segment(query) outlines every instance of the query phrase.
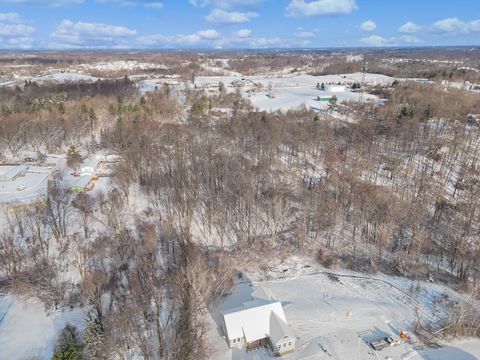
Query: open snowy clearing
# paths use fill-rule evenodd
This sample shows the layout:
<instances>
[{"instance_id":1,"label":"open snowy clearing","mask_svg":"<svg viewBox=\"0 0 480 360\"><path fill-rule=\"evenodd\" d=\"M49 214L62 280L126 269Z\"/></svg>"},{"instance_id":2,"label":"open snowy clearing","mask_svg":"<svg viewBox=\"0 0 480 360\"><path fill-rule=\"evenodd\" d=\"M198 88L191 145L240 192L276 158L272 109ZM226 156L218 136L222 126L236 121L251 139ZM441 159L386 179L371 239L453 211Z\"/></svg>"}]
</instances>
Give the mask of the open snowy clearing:
<instances>
[{"instance_id":1,"label":"open snowy clearing","mask_svg":"<svg viewBox=\"0 0 480 360\"><path fill-rule=\"evenodd\" d=\"M105 167L108 167L105 162L106 156L101 154L85 159L77 173L68 167L65 155L47 155L46 166L25 165L29 167L25 173L12 180L6 181L0 181L0 204L13 205L26 205L34 202L45 196L47 192L48 181L53 178L53 174L57 171L61 176L63 188L69 189L75 186L80 182L85 182L84 186L89 185L87 191L92 195L105 194L111 189L112 185L109 178L111 170L105 174ZM4 174L16 167L15 165L0 165L0 175ZM85 178L89 178L87 182ZM98 173L99 176L94 176Z\"/></svg>"},{"instance_id":2,"label":"open snowy clearing","mask_svg":"<svg viewBox=\"0 0 480 360\"><path fill-rule=\"evenodd\" d=\"M12 181L0 181L0 203L28 203L34 201L45 194L47 189L48 180L50 177L53 169L50 167L30 166L26 173ZM10 170L16 167L14 166L0 166L0 174L3 174Z\"/></svg>"},{"instance_id":3,"label":"open snowy clearing","mask_svg":"<svg viewBox=\"0 0 480 360\"><path fill-rule=\"evenodd\" d=\"M412 326L418 315L422 320L434 322L443 315L440 305L434 313L431 309L433 301L443 296L454 297L455 293L441 285L420 282L421 289L410 296L409 292L411 280L382 275L374 276L370 279L356 278L359 274L344 271L345 277L333 278L326 274L316 274L270 281L254 282L246 281L237 285L232 294L226 297L212 312L212 330L210 335L212 346L216 351L214 359L274 359L273 354L264 348L247 352L243 349L229 350L219 327L221 317L220 311L236 307L251 299L251 293L259 284L271 291L283 305L287 320L297 339L296 352L283 357L289 359L337 359L341 360L386 359L447 359L472 360L480 356L480 340L473 340L446 346L440 349L423 349L412 334ZM388 336L398 339L401 331L407 331L411 338L410 342L375 352L369 345L369 341Z\"/></svg>"},{"instance_id":4,"label":"open snowy clearing","mask_svg":"<svg viewBox=\"0 0 480 360\"><path fill-rule=\"evenodd\" d=\"M99 78L88 75L72 72L58 72L34 78L34 80L45 81L49 81L62 83L67 82L80 82L78 81L93 82L99 80Z\"/></svg>"},{"instance_id":5,"label":"open snowy clearing","mask_svg":"<svg viewBox=\"0 0 480 360\"><path fill-rule=\"evenodd\" d=\"M475 339L473 340L463 341L445 345L445 346L439 349L432 349L420 351L416 354L406 357L405 360L451 360L476 360L480 359L480 341Z\"/></svg>"},{"instance_id":6,"label":"open snowy clearing","mask_svg":"<svg viewBox=\"0 0 480 360\"><path fill-rule=\"evenodd\" d=\"M307 75L285 76L281 77L255 76L246 77L234 76L217 76L197 77L195 83L197 87L204 88L210 92L216 92L220 83L223 83L229 92L233 92L239 89L244 97L250 100L255 108L267 111L288 111L304 106L312 110L318 111L327 109L328 101L319 101L316 97L326 97L337 96L338 102L351 101L358 101L362 96L361 92L353 92L349 89L333 92L328 90L328 84L336 84L349 85L362 82L362 73L347 74L318 76ZM385 75L373 74L366 74L365 83L369 85L389 85L396 79ZM379 98L370 94L364 94L363 98L368 101L374 101ZM323 91L317 89L317 84L326 84L327 89Z\"/></svg>"},{"instance_id":7,"label":"open snowy clearing","mask_svg":"<svg viewBox=\"0 0 480 360\"><path fill-rule=\"evenodd\" d=\"M134 61L112 61L108 62L101 62L81 64L74 68L89 71L95 70L98 71L121 71L125 70L129 71L136 70L141 70L160 69L165 70L169 68L162 64L149 63Z\"/></svg>"},{"instance_id":8,"label":"open snowy clearing","mask_svg":"<svg viewBox=\"0 0 480 360\"><path fill-rule=\"evenodd\" d=\"M59 311L48 313L45 310L44 305L37 300L31 299L26 300L15 296L8 295L0 299L0 360L25 360L29 359L48 360L52 358L56 341L59 333L64 327L68 323L83 330L85 314L79 309L61 312Z\"/></svg>"}]
</instances>

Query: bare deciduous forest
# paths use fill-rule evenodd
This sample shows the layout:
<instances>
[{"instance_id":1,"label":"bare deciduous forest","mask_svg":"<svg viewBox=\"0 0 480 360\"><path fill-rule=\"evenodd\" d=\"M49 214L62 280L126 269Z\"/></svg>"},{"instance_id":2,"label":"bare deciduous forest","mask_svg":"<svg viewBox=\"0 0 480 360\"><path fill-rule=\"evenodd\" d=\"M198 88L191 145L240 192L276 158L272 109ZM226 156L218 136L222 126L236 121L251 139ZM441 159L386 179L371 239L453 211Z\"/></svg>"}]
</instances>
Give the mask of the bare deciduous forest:
<instances>
[{"instance_id":1,"label":"bare deciduous forest","mask_svg":"<svg viewBox=\"0 0 480 360\"><path fill-rule=\"evenodd\" d=\"M47 308L82 307L88 314L87 325L81 336L76 329L65 328L60 337L56 355L67 348L78 352L85 359L127 359L130 352L138 350L144 359L205 359L212 353L206 338L208 305L232 291L239 274L249 267L293 255L305 256L331 270L347 269L370 274L378 272L418 280L434 279L476 300L480 300L480 186L479 165L480 127L471 115L480 113L479 93L411 81L397 82L388 86L369 86L367 90L385 97L385 103L345 102L333 110L318 113L306 108L284 112L257 111L239 92L220 91L212 96L199 89L185 88L182 100L168 85L142 94L131 79L133 73L94 82L56 83L27 81L21 86L0 88L0 158L6 162L28 150L64 154L73 143L86 158L101 151L117 155L111 189L103 194L73 193L55 185L62 175L54 174L45 196L31 205L4 212L5 221L0 234L0 291L39 297ZM308 61L311 74L348 73L362 71L362 61L348 62L334 54L240 54L231 55L230 69L246 75L288 67L301 69ZM406 67L386 62L382 53L367 54L370 71L393 76L478 82L478 73L465 72L445 62L435 68L424 63ZM135 60L156 61L169 67L158 74L179 74L186 83L196 76L211 75L196 64L209 55L167 54L159 55L145 54ZM464 336L480 336L480 313L473 303L452 303L446 333ZM30 61L40 68L58 62L74 64L78 54L72 53L60 60L50 53ZM73 269L79 278L73 281L64 275ZM428 60L430 55L420 52L414 55ZM426 330L418 323L418 333Z\"/></svg>"}]
</instances>

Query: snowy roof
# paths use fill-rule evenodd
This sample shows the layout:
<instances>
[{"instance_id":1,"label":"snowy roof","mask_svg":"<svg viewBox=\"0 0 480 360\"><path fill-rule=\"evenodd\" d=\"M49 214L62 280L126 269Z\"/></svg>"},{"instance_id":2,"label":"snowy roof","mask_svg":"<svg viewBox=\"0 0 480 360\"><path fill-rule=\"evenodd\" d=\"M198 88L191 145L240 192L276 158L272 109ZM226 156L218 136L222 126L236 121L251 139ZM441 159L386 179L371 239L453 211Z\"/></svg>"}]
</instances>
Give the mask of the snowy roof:
<instances>
[{"instance_id":1,"label":"snowy roof","mask_svg":"<svg viewBox=\"0 0 480 360\"><path fill-rule=\"evenodd\" d=\"M276 344L285 337L292 338L294 337L292 332L289 327L287 323L281 319L275 314L273 313L270 319L270 337L272 340L274 344Z\"/></svg>"},{"instance_id":2,"label":"snowy roof","mask_svg":"<svg viewBox=\"0 0 480 360\"><path fill-rule=\"evenodd\" d=\"M270 336L272 320L272 317L278 318L286 324L286 319L280 302L251 301L246 303L242 307L228 311L223 313L227 335L229 339L233 339L245 337L246 341L249 342L265 338ZM274 332L278 332L276 329Z\"/></svg>"}]
</instances>

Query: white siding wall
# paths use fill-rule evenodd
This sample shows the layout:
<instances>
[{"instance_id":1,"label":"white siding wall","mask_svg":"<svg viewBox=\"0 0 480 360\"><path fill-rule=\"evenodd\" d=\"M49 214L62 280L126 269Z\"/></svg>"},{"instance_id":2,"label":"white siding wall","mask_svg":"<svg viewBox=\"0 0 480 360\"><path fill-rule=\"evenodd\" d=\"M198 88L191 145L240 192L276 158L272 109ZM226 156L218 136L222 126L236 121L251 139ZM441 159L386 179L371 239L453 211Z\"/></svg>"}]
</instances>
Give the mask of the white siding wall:
<instances>
[{"instance_id":1,"label":"white siding wall","mask_svg":"<svg viewBox=\"0 0 480 360\"><path fill-rule=\"evenodd\" d=\"M244 338L239 338L241 339L229 339L229 344L230 348L237 347L242 347L244 344Z\"/></svg>"},{"instance_id":2,"label":"white siding wall","mask_svg":"<svg viewBox=\"0 0 480 360\"><path fill-rule=\"evenodd\" d=\"M293 338L289 338L285 339L282 339L281 341L276 344L275 353L280 354L281 354L295 350L295 339Z\"/></svg>"}]
</instances>

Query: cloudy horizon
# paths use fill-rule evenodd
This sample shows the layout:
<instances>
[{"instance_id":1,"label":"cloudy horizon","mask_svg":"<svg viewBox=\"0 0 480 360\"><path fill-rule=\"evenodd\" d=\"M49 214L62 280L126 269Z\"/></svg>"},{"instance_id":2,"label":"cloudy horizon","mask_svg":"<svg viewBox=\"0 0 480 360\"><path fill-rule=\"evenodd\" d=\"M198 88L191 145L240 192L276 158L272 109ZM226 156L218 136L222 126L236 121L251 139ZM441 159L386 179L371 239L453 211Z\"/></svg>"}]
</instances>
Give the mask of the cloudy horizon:
<instances>
[{"instance_id":1,"label":"cloudy horizon","mask_svg":"<svg viewBox=\"0 0 480 360\"><path fill-rule=\"evenodd\" d=\"M378 0L157 0L134 1L130 0L0 0L0 49L40 49L51 50L86 49L218 49L309 48L417 46L475 46L480 44L480 3L463 0L458 1L454 14L447 2L430 0L422 1L385 2Z\"/></svg>"}]
</instances>

